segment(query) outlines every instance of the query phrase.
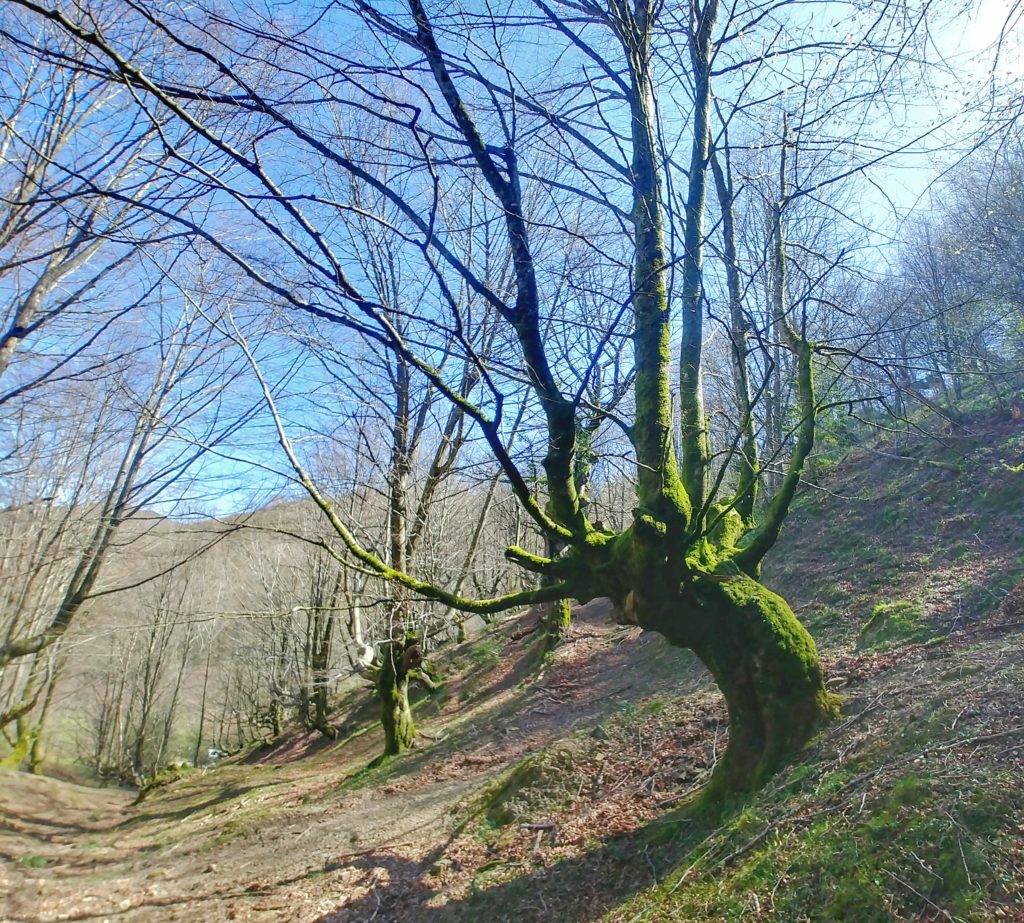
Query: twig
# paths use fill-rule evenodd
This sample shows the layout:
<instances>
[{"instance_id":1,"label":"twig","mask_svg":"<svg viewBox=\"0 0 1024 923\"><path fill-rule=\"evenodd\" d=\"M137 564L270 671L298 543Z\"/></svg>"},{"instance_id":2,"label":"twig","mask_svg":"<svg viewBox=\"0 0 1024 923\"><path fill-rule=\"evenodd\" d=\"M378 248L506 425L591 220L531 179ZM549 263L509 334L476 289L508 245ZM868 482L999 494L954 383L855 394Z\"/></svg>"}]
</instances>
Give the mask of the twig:
<instances>
[{"instance_id":1,"label":"twig","mask_svg":"<svg viewBox=\"0 0 1024 923\"><path fill-rule=\"evenodd\" d=\"M946 919L959 923L963 923L962 919L953 917L944 909L936 904L920 892L907 882L888 869L881 870L902 885L922 900Z\"/></svg>"},{"instance_id":2,"label":"twig","mask_svg":"<svg viewBox=\"0 0 1024 923\"><path fill-rule=\"evenodd\" d=\"M654 884L657 885L659 881L657 870L649 852L650 848L650 844L647 844L644 849L644 857L651 871Z\"/></svg>"},{"instance_id":3,"label":"twig","mask_svg":"<svg viewBox=\"0 0 1024 923\"><path fill-rule=\"evenodd\" d=\"M969 887L973 888L973 883L963 848L962 839L958 836L958 845Z\"/></svg>"},{"instance_id":4,"label":"twig","mask_svg":"<svg viewBox=\"0 0 1024 923\"><path fill-rule=\"evenodd\" d=\"M1019 726L1002 731L971 737L966 737L955 741L926 748L917 755L922 756L935 752L944 751L967 745L979 744L1024 733L1024 726Z\"/></svg>"},{"instance_id":5,"label":"twig","mask_svg":"<svg viewBox=\"0 0 1024 923\"><path fill-rule=\"evenodd\" d=\"M830 741L852 725L879 707L886 693L883 691L860 712L846 720L841 724L834 728L822 739L821 743L826 743Z\"/></svg>"}]
</instances>

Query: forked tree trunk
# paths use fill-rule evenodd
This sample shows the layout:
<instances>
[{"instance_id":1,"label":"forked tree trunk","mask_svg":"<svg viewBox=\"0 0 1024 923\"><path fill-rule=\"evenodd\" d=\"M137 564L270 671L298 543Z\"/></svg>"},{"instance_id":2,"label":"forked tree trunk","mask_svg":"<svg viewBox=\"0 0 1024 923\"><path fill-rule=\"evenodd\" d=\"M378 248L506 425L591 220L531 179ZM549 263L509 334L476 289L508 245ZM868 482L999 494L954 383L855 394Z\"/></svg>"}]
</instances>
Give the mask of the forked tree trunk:
<instances>
[{"instance_id":1,"label":"forked tree trunk","mask_svg":"<svg viewBox=\"0 0 1024 923\"><path fill-rule=\"evenodd\" d=\"M702 578L688 588L688 600L697 615L691 648L712 673L725 698L729 715L729 743L723 759L715 767L710 792L734 792L756 789L839 712L839 697L827 692L814 641L784 600L746 575Z\"/></svg>"}]
</instances>

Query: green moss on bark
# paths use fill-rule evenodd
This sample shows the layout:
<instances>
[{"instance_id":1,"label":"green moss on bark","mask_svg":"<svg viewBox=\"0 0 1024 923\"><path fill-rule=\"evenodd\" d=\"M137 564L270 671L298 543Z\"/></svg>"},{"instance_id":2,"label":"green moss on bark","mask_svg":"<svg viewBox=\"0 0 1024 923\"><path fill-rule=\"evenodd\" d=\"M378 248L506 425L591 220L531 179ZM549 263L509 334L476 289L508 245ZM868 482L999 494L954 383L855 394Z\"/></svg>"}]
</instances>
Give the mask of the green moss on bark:
<instances>
[{"instance_id":1,"label":"green moss on bark","mask_svg":"<svg viewBox=\"0 0 1024 923\"><path fill-rule=\"evenodd\" d=\"M13 770L19 769L28 756L35 740L37 733L35 729L23 729L19 735L10 753L0 761L0 769Z\"/></svg>"},{"instance_id":2,"label":"green moss on bark","mask_svg":"<svg viewBox=\"0 0 1024 923\"><path fill-rule=\"evenodd\" d=\"M559 644L564 640L568 633L571 622L571 602L567 598L551 604L543 620L544 640L543 644L545 653L552 651Z\"/></svg>"},{"instance_id":3,"label":"green moss on bark","mask_svg":"<svg viewBox=\"0 0 1024 923\"><path fill-rule=\"evenodd\" d=\"M730 552L735 548L745 531L745 523L737 509L726 504L716 504L710 509L708 539L719 549L726 552Z\"/></svg>"},{"instance_id":4,"label":"green moss on bark","mask_svg":"<svg viewBox=\"0 0 1024 923\"><path fill-rule=\"evenodd\" d=\"M397 755L412 746L416 733L409 697L410 670L419 665L418 641L410 638L403 641L393 641L384 645L383 660L377 679L377 690L381 703L381 720L385 735L385 756Z\"/></svg>"},{"instance_id":5,"label":"green moss on bark","mask_svg":"<svg viewBox=\"0 0 1024 923\"><path fill-rule=\"evenodd\" d=\"M839 712L839 698L827 691L814 642L783 599L744 574L727 577L712 575L695 581L688 594L699 614L694 651L712 672L728 703L731 739L725 756L716 768L710 791L733 791L756 788Z\"/></svg>"}]
</instances>

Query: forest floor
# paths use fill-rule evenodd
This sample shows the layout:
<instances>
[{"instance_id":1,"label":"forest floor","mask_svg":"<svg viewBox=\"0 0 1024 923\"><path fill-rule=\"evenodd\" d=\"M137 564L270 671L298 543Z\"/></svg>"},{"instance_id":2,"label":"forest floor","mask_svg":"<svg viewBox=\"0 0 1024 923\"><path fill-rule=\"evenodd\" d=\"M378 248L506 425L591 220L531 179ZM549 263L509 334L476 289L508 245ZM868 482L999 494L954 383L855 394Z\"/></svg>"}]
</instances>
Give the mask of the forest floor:
<instances>
[{"instance_id":1,"label":"forest floor","mask_svg":"<svg viewBox=\"0 0 1024 923\"><path fill-rule=\"evenodd\" d=\"M566 739L578 727L592 728L612 710L625 712L653 689L634 672L639 656L667 688L675 687L674 674L685 673L692 690L706 685L689 655L665 646L658 638L610 625L605 604L579 608L569 639L539 675L517 676L537 636L520 637L537 619L523 613L461 652L462 670L447 684L443 706L424 700L419 709L420 745L403 759L375 770L364 770L381 745L376 728L340 744L322 744L311 735L292 737L282 746L253 754L248 760L193 773L157 788L136 804L135 793L82 787L23 773L0 774L0 895L0 920L182 920L359 919L371 916L386 884L390 903L422 896L417 879L433 868L432 881L454 884L489 850L472 836L437 849L453 832L453 811L507 768ZM610 829L612 804L629 815L618 823L625 830L640 820L628 798L609 799L600 831ZM684 752L678 752L682 776L695 778L708 759L704 747L691 767ZM725 716L712 694L704 694L705 708L717 722ZM679 787L675 782L656 792L660 800ZM394 908L383 919L420 919L416 914L393 916Z\"/></svg>"},{"instance_id":2,"label":"forest floor","mask_svg":"<svg viewBox=\"0 0 1024 923\"><path fill-rule=\"evenodd\" d=\"M138 800L134 792L84 788L30 774L0 773L0 920L249 921L515 921L922 920L1024 920L1024 584L1006 592L1024 573L1024 475L1003 469L1020 443L1020 429L993 428L968 442L955 434L942 444L943 458L964 460L962 475L862 451L846 459L804 498L768 578L791 599L818 639L831 686L844 695L844 715L763 791L708 818L694 798L727 742L727 722L721 699L694 658L653 636L612 624L601 600L576 609L569 638L538 670L532 613L523 613L439 657L445 688L418 701L419 746L402 758L368 769L381 744L367 690L354 688L338 709L349 736L331 743L306 733L158 786ZM861 629L879 602L896 607L895 631L873 638Z\"/></svg>"}]
</instances>

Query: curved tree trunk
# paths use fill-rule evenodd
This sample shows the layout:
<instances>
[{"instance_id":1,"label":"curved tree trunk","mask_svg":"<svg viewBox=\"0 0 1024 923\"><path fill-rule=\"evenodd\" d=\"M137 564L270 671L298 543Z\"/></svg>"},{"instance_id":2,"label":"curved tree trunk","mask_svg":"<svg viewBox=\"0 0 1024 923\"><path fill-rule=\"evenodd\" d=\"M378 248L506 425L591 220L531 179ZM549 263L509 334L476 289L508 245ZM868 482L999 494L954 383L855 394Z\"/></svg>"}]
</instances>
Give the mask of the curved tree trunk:
<instances>
[{"instance_id":1,"label":"curved tree trunk","mask_svg":"<svg viewBox=\"0 0 1024 923\"><path fill-rule=\"evenodd\" d=\"M729 743L724 758L716 765L710 791L748 791L758 787L839 712L839 698L826 689L814 641L782 598L745 575L719 578L715 575L697 580L687 591L696 614L691 648L712 673L726 700L729 716Z\"/></svg>"},{"instance_id":2,"label":"curved tree trunk","mask_svg":"<svg viewBox=\"0 0 1024 923\"><path fill-rule=\"evenodd\" d=\"M662 634L670 643L692 650L709 670L726 699L730 732L727 752L715 768L708 791L709 795L748 791L761 785L839 712L840 698L827 690L814 641L784 599L727 563L716 570L675 570L658 561L657 552L644 564L644 546L633 538L624 560L640 565L613 595L617 620Z\"/></svg>"}]
</instances>

